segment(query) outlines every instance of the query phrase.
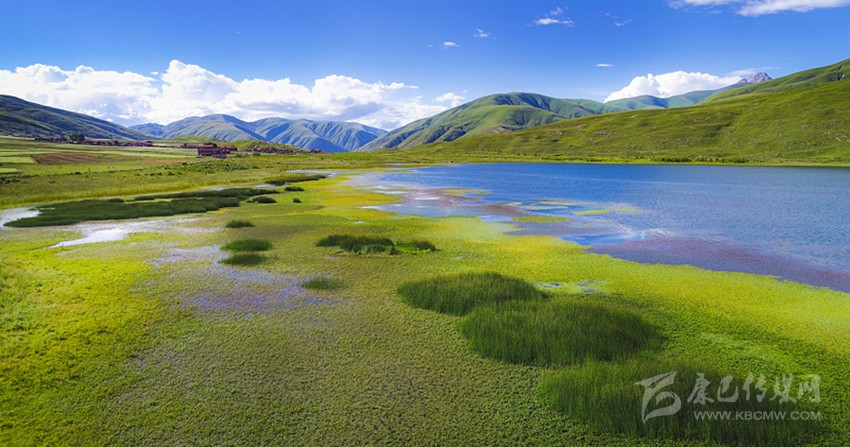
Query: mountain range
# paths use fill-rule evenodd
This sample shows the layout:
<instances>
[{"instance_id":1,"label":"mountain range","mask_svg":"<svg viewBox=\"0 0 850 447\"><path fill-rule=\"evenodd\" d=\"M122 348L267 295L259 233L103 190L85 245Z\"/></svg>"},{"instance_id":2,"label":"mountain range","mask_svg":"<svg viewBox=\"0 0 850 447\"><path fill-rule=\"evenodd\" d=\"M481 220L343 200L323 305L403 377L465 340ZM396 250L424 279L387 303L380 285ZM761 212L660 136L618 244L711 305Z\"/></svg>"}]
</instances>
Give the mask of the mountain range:
<instances>
[{"instance_id":1,"label":"mountain range","mask_svg":"<svg viewBox=\"0 0 850 447\"><path fill-rule=\"evenodd\" d=\"M325 121L291 120L280 118L271 118L250 122L243 121L228 115L211 115L207 116L187 118L167 125L147 124L132 126L134 130L159 138L173 138L181 136L200 136L223 141L254 140L288 144L306 149L320 149L324 152L345 152L354 150L385 134L386 131L356 123Z\"/></svg>"},{"instance_id":2,"label":"mountain range","mask_svg":"<svg viewBox=\"0 0 850 447\"><path fill-rule=\"evenodd\" d=\"M453 141L465 136L493 134L518 130L575 118L632 110L686 107L697 104L717 94L733 89L751 85L772 79L766 74L760 73L718 90L698 91L667 98L644 96L601 103L596 101L579 99L558 99L531 93L511 93L491 95L470 102L428 118L416 121L388 133L361 147L358 151L368 151L385 148L408 148L431 143Z\"/></svg>"}]
</instances>

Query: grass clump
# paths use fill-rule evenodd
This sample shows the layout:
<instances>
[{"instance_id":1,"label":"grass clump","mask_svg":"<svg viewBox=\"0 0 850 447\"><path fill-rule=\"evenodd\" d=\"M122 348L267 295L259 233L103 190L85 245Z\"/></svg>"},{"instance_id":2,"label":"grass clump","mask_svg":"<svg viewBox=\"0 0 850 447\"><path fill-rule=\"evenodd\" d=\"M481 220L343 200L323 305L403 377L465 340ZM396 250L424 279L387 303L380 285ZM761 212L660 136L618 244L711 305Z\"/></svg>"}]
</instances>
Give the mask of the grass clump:
<instances>
[{"instance_id":1,"label":"grass clump","mask_svg":"<svg viewBox=\"0 0 850 447\"><path fill-rule=\"evenodd\" d=\"M241 228L254 227L254 225L252 222L245 220L232 220L225 225L226 228L235 229Z\"/></svg>"},{"instance_id":2,"label":"grass clump","mask_svg":"<svg viewBox=\"0 0 850 447\"><path fill-rule=\"evenodd\" d=\"M228 265L241 266L253 266L258 265L264 262L267 258L264 256L254 253L240 253L221 260L221 263Z\"/></svg>"},{"instance_id":3,"label":"grass clump","mask_svg":"<svg viewBox=\"0 0 850 447\"><path fill-rule=\"evenodd\" d=\"M318 174L296 174L288 176L268 181L267 183L272 185L279 186L283 186L287 184L294 183L311 181L315 181L323 179L328 177L326 175Z\"/></svg>"},{"instance_id":4,"label":"grass clump","mask_svg":"<svg viewBox=\"0 0 850 447\"><path fill-rule=\"evenodd\" d=\"M266 240L256 239L244 239L242 240L237 240L224 245L221 249L229 251L248 252L267 251L272 248L272 243Z\"/></svg>"},{"instance_id":5,"label":"grass clump","mask_svg":"<svg viewBox=\"0 0 850 447\"><path fill-rule=\"evenodd\" d=\"M270 204L277 203L275 199L267 196L259 196L252 199L251 200L252 203L265 204Z\"/></svg>"},{"instance_id":6,"label":"grass clump","mask_svg":"<svg viewBox=\"0 0 850 447\"><path fill-rule=\"evenodd\" d=\"M292 202L296 204L299 204L303 202L298 198L293 198Z\"/></svg>"},{"instance_id":7,"label":"grass clump","mask_svg":"<svg viewBox=\"0 0 850 447\"><path fill-rule=\"evenodd\" d=\"M297 186L286 186L284 189L284 191L291 192L301 192L305 190L301 187Z\"/></svg>"},{"instance_id":8,"label":"grass clump","mask_svg":"<svg viewBox=\"0 0 850 447\"><path fill-rule=\"evenodd\" d=\"M335 246L352 253L361 254L390 253L393 250L394 244L390 239L383 237L355 236L348 235L331 235L320 240L316 245L322 247L330 247Z\"/></svg>"},{"instance_id":9,"label":"grass clump","mask_svg":"<svg viewBox=\"0 0 850 447\"><path fill-rule=\"evenodd\" d=\"M513 301L498 304L476 307L460 325L460 331L469 341L472 349L487 357L510 363L543 366L563 366L581 363L589 359L608 361L622 360L633 355L658 336L656 329L635 315L610 309L599 304L545 301L520 302Z\"/></svg>"},{"instance_id":10,"label":"grass clump","mask_svg":"<svg viewBox=\"0 0 850 447\"><path fill-rule=\"evenodd\" d=\"M398 252L408 254L413 254L425 252L430 252L437 251L437 249L433 244L428 241L422 240L416 240L414 241L397 243L395 247Z\"/></svg>"},{"instance_id":11,"label":"grass clump","mask_svg":"<svg viewBox=\"0 0 850 447\"><path fill-rule=\"evenodd\" d=\"M276 194L275 190L248 188L230 188L218 190L208 190L189 192L165 194L149 195L141 196L134 199L136 201L148 201L164 199L197 198L236 198L242 200L252 197L270 194Z\"/></svg>"},{"instance_id":12,"label":"grass clump","mask_svg":"<svg viewBox=\"0 0 850 447\"><path fill-rule=\"evenodd\" d=\"M469 312L478 305L500 303L511 301L532 301L545 299L547 295L529 283L519 279L506 276L493 272L469 273L438 277L421 281L405 283L399 287L398 292L406 303L418 308L433 310L441 313L453 315L463 315Z\"/></svg>"},{"instance_id":13,"label":"grass clump","mask_svg":"<svg viewBox=\"0 0 850 447\"><path fill-rule=\"evenodd\" d=\"M70 225L88 221L117 220L151 217L169 216L181 214L202 213L229 207L238 207L240 202L238 198L183 198L166 201L138 202L125 203L108 200L85 200L59 203L38 207L39 215L10 222L5 225L12 227L30 227Z\"/></svg>"},{"instance_id":14,"label":"grass clump","mask_svg":"<svg viewBox=\"0 0 850 447\"><path fill-rule=\"evenodd\" d=\"M563 370L543 379L540 390L547 403L569 416L602 430L643 437L702 440L734 445L763 446L802 445L814 438L821 429L819 422L807 420L792 420L791 411L817 411L807 395L796 403L773 400L773 378L768 378L765 386L770 389L759 403L756 390L748 397L742 390L735 402L719 402L717 393L724 375L683 363L671 364L631 360L620 364L593 362ZM664 392L673 392L676 397L653 392L647 408L643 410L645 387L641 382L652 388L665 373L675 373L672 384L661 387ZM785 412L787 417L783 419L735 420L733 416L739 412L772 412ZM714 401L703 404L690 398L700 377L708 381L707 396ZM673 404L677 398L682 408L673 415L643 418L654 410ZM695 412L731 412L732 418L708 420L696 418ZM733 377L727 396L732 394L735 387L743 388L746 377ZM796 397L796 387L791 397Z\"/></svg>"},{"instance_id":15,"label":"grass clump","mask_svg":"<svg viewBox=\"0 0 850 447\"><path fill-rule=\"evenodd\" d=\"M313 290L335 290L344 287L344 285L342 281L338 279L326 276L317 276L319 277L314 277L302 284L302 287Z\"/></svg>"}]
</instances>

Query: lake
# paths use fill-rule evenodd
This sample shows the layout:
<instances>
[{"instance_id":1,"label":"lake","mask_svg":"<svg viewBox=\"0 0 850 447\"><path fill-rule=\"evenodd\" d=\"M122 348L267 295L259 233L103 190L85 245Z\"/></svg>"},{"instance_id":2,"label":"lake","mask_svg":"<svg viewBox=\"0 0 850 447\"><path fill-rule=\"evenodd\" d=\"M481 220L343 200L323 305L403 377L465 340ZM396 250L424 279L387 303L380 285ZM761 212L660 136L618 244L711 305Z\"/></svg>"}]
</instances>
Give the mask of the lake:
<instances>
[{"instance_id":1,"label":"lake","mask_svg":"<svg viewBox=\"0 0 850 447\"><path fill-rule=\"evenodd\" d=\"M404 197L401 203L380 207L384 210L433 216L468 215L491 221L511 222L519 227L517 233L549 234L590 247L589 251L645 263L688 264L714 270L758 273L850 292L850 169L723 166L536 164L501 163L439 166L391 172L358 180L379 190Z\"/></svg>"}]
</instances>

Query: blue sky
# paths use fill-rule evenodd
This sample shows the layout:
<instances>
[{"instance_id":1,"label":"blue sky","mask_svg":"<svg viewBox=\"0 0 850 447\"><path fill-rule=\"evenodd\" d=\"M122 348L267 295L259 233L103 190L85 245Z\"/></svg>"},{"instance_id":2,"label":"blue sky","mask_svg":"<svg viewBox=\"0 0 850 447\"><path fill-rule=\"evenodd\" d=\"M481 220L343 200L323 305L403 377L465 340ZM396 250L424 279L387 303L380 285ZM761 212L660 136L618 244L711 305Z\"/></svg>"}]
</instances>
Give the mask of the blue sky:
<instances>
[{"instance_id":1,"label":"blue sky","mask_svg":"<svg viewBox=\"0 0 850 447\"><path fill-rule=\"evenodd\" d=\"M647 93L666 95L723 84L743 74L764 70L774 77L850 58L850 0L699 0L445 1L327 0L305 1L186 1L154 2L2 0L5 20L0 35L0 92L128 124L147 121L168 122L187 116L226 112L247 120L271 116L349 120L390 128L487 94L514 91L530 91L556 97L603 100L627 87L619 96Z\"/></svg>"}]
</instances>

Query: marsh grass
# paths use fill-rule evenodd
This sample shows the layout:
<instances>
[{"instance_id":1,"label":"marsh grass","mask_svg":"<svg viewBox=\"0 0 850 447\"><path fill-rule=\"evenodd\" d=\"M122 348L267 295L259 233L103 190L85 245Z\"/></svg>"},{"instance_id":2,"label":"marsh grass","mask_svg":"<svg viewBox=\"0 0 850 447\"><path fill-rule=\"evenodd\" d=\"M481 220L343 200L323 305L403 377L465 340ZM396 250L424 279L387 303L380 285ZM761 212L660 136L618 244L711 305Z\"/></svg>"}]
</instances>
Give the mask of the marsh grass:
<instances>
[{"instance_id":1,"label":"marsh grass","mask_svg":"<svg viewBox=\"0 0 850 447\"><path fill-rule=\"evenodd\" d=\"M305 190L302 187L298 186L286 186L284 189L284 191L289 192L301 192Z\"/></svg>"},{"instance_id":2,"label":"marsh grass","mask_svg":"<svg viewBox=\"0 0 850 447\"><path fill-rule=\"evenodd\" d=\"M598 304L547 300L526 302L514 301L476 307L460 325L460 331L468 340L472 349L487 357L510 363L543 366L562 366L578 364L588 360L614 361L629 358L660 337L657 330L636 315L608 308Z\"/></svg>"},{"instance_id":3,"label":"marsh grass","mask_svg":"<svg viewBox=\"0 0 850 447\"><path fill-rule=\"evenodd\" d=\"M292 183L304 182L311 181L315 181L327 178L327 175L315 174L296 174L289 176L271 180L267 181L267 183L277 186L283 186Z\"/></svg>"},{"instance_id":4,"label":"marsh grass","mask_svg":"<svg viewBox=\"0 0 850 447\"><path fill-rule=\"evenodd\" d=\"M167 194L146 195L137 197L133 201L148 201L166 199L195 198L236 198L243 200L251 197L269 194L276 194L277 192L273 190L249 188L228 188L219 190L207 190Z\"/></svg>"},{"instance_id":5,"label":"marsh grass","mask_svg":"<svg viewBox=\"0 0 850 447\"><path fill-rule=\"evenodd\" d=\"M230 198L212 197L210 198L183 198L166 201L136 202L127 203L108 200L85 200L59 203L38 207L40 214L36 216L21 219L5 224L12 227L30 227L70 225L88 221L119 220L139 218L168 216L181 214L202 213L230 207L238 207L240 202L238 198Z\"/></svg>"},{"instance_id":6,"label":"marsh grass","mask_svg":"<svg viewBox=\"0 0 850 447\"><path fill-rule=\"evenodd\" d=\"M265 204L272 204L277 203L275 199L267 196L257 196L259 197L255 197L252 199L248 201L252 203Z\"/></svg>"},{"instance_id":7,"label":"marsh grass","mask_svg":"<svg viewBox=\"0 0 850 447\"><path fill-rule=\"evenodd\" d=\"M264 256L254 253L239 253L241 254L236 254L222 260L220 262L227 265L242 266L253 266L258 265L266 261L268 258Z\"/></svg>"},{"instance_id":8,"label":"marsh grass","mask_svg":"<svg viewBox=\"0 0 850 447\"><path fill-rule=\"evenodd\" d=\"M334 290L339 289L344 287L344 283L340 280L336 278L325 276L318 276L310 279L302 284L302 287L313 290Z\"/></svg>"},{"instance_id":9,"label":"marsh grass","mask_svg":"<svg viewBox=\"0 0 850 447\"><path fill-rule=\"evenodd\" d=\"M244 239L231 242L222 246L222 249L228 251L247 252L268 251L273 247L272 243L266 240L256 239Z\"/></svg>"},{"instance_id":10,"label":"marsh grass","mask_svg":"<svg viewBox=\"0 0 850 447\"><path fill-rule=\"evenodd\" d=\"M317 242L317 246L324 247L338 247L345 251L357 254L372 253L381 253L390 252L395 244L390 239L383 237L357 236L347 235L332 235L322 239Z\"/></svg>"},{"instance_id":11,"label":"marsh grass","mask_svg":"<svg viewBox=\"0 0 850 447\"><path fill-rule=\"evenodd\" d=\"M297 204L299 204L303 202L298 198L293 198L292 203Z\"/></svg>"},{"instance_id":12,"label":"marsh grass","mask_svg":"<svg viewBox=\"0 0 850 447\"><path fill-rule=\"evenodd\" d=\"M494 272L484 272L482 273L468 273L437 277L421 281L405 283L398 288L398 292L406 303L417 308L427 309L450 315L462 315L466 314L479 305L501 303L512 301L540 301L546 299L547 295L529 283L519 279L502 275Z\"/></svg>"},{"instance_id":13,"label":"marsh grass","mask_svg":"<svg viewBox=\"0 0 850 447\"><path fill-rule=\"evenodd\" d=\"M804 444L814 438L823 429L818 422L791 419L791 415L784 420L697 420L693 411L769 412L818 411L810 402L784 403L772 399L770 389L762 401L758 403L755 390L748 400L742 390L735 402L718 402L716 392L724 375L685 363L662 363L631 360L620 364L593 362L560 371L543 379L540 388L543 398L552 406L571 417L601 430L633 436L713 441L724 444L748 446L790 446ZM677 394L681 403L681 411L673 415L650 418L644 423L642 416L644 388L638 383L669 372L676 372L674 383L663 389ZM708 396L715 401L704 405L688 402L701 372L710 383ZM671 404L675 400L670 396L658 402L652 400L648 411ZM741 386L746 378L735 377L731 386ZM769 381L766 387L771 388L773 382Z\"/></svg>"},{"instance_id":14,"label":"marsh grass","mask_svg":"<svg viewBox=\"0 0 850 447\"><path fill-rule=\"evenodd\" d=\"M254 227L254 224L252 222L245 220L231 220L224 226L227 228L234 229L243 228Z\"/></svg>"}]
</instances>

